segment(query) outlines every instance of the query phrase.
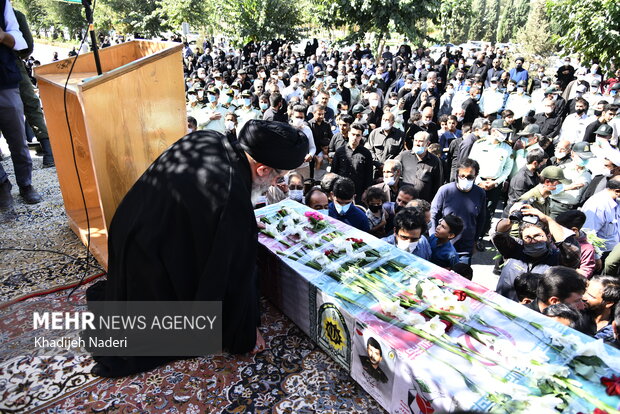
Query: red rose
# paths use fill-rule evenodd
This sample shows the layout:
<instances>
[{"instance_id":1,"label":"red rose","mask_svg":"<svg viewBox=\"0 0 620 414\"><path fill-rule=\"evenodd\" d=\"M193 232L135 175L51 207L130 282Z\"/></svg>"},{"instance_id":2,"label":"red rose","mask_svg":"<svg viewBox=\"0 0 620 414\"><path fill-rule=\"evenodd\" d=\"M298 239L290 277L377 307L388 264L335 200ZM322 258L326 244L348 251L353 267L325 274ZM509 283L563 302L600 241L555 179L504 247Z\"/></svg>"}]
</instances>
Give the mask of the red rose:
<instances>
[{"instance_id":1,"label":"red rose","mask_svg":"<svg viewBox=\"0 0 620 414\"><path fill-rule=\"evenodd\" d=\"M329 257L329 256L333 254L335 252L332 250L325 250L324 254Z\"/></svg>"},{"instance_id":2,"label":"red rose","mask_svg":"<svg viewBox=\"0 0 620 414\"><path fill-rule=\"evenodd\" d=\"M595 411L594 409L593 414L608 414L608 412L600 409L599 408L595 408Z\"/></svg>"},{"instance_id":3,"label":"red rose","mask_svg":"<svg viewBox=\"0 0 620 414\"><path fill-rule=\"evenodd\" d=\"M432 406L429 401L420 396L420 394L416 394L416 398L415 399L418 406L422 414L430 414L434 413L434 408L433 410Z\"/></svg>"},{"instance_id":4,"label":"red rose","mask_svg":"<svg viewBox=\"0 0 620 414\"><path fill-rule=\"evenodd\" d=\"M466 292L465 292L461 290L454 290L453 293L456 296L458 301L463 301L465 300L467 296Z\"/></svg>"},{"instance_id":5,"label":"red rose","mask_svg":"<svg viewBox=\"0 0 620 414\"><path fill-rule=\"evenodd\" d=\"M611 378L603 377L602 377L600 381L602 385L606 386L606 393L611 396L618 395L620 395L620 376L612 375Z\"/></svg>"}]
</instances>

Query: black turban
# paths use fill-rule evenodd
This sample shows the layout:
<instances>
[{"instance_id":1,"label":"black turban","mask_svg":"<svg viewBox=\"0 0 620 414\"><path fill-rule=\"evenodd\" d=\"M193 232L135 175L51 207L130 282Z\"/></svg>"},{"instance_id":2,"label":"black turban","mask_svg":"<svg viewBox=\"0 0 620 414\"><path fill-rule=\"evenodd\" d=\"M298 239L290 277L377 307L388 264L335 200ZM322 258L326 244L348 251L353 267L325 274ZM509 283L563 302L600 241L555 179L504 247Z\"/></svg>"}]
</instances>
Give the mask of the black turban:
<instances>
[{"instance_id":1,"label":"black turban","mask_svg":"<svg viewBox=\"0 0 620 414\"><path fill-rule=\"evenodd\" d=\"M239 134L239 141L243 150L247 153L256 161L276 169L285 170L291 170L300 166L304 161L305 156L309 153L309 146L308 139L302 131L282 122L258 120L249 120L244 126Z\"/></svg>"}]
</instances>

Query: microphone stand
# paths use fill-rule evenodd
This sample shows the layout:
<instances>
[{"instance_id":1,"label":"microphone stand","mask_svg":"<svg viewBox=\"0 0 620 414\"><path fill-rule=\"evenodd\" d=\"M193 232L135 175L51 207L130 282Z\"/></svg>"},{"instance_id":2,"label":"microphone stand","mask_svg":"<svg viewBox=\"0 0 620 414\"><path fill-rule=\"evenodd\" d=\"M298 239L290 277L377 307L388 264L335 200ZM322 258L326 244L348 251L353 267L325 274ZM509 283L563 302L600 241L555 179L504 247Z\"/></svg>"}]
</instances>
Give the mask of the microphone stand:
<instances>
[{"instance_id":1,"label":"microphone stand","mask_svg":"<svg viewBox=\"0 0 620 414\"><path fill-rule=\"evenodd\" d=\"M94 56L97 71L98 75L102 75L102 71L97 44L93 21L93 13L91 7L91 0L81 0L83 7L84 5L85 11L86 19L89 24L89 29L91 40Z\"/></svg>"}]
</instances>

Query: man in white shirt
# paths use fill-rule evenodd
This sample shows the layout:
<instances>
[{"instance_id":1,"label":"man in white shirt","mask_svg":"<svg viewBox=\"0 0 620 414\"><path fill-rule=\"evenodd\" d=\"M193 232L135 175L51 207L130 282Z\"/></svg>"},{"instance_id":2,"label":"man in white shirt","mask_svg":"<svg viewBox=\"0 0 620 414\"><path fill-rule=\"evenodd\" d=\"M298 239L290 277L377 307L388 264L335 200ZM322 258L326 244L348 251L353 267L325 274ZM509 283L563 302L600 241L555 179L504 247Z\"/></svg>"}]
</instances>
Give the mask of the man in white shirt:
<instances>
[{"instance_id":1,"label":"man in white shirt","mask_svg":"<svg viewBox=\"0 0 620 414\"><path fill-rule=\"evenodd\" d=\"M575 98L575 112L567 116L564 121L560 133L560 140L566 140L573 144L582 140L587 125L592 121L586 113L588 105L587 101L583 98Z\"/></svg>"}]
</instances>

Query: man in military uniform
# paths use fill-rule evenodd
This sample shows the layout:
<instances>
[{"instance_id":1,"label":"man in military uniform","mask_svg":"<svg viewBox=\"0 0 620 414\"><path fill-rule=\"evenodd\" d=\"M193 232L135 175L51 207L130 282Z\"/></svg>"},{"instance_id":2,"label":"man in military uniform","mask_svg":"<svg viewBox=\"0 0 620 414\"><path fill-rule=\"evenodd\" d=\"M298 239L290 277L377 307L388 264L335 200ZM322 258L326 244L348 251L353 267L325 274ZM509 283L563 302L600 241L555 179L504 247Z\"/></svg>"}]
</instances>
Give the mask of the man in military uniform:
<instances>
[{"instance_id":1,"label":"man in military uniform","mask_svg":"<svg viewBox=\"0 0 620 414\"><path fill-rule=\"evenodd\" d=\"M513 111L515 120L518 120L526 116L528 112L532 109L532 102L531 98L525 91L526 81L518 81L516 84L516 90L510 91L511 87L507 88L510 93L506 101L505 108Z\"/></svg>"},{"instance_id":2,"label":"man in military uniform","mask_svg":"<svg viewBox=\"0 0 620 414\"><path fill-rule=\"evenodd\" d=\"M502 186L508 177L512 169L513 163L513 152L511 147L505 142L509 134L513 130L504 126L502 120L495 120L491 126L491 134L487 137L479 140L475 142L468 157L477 161L480 165L480 172L476 180L476 184L480 187L485 190L487 201L487 213L483 230L481 236L487 233L490 228L492 218L501 195ZM478 250L484 250L483 246L479 241L477 246Z\"/></svg>"},{"instance_id":3,"label":"man in military uniform","mask_svg":"<svg viewBox=\"0 0 620 414\"><path fill-rule=\"evenodd\" d=\"M255 119L259 119L263 116L260 111L252 106L251 94L248 90L244 90L241 94L241 103L238 107L235 112L238 118L238 128L240 131L248 120Z\"/></svg>"},{"instance_id":4,"label":"man in military uniform","mask_svg":"<svg viewBox=\"0 0 620 414\"><path fill-rule=\"evenodd\" d=\"M384 372L379 366L383 358L382 353L381 347L378 341L372 337L367 340L367 356L360 356L360 360L365 371L373 378L378 381L382 383L387 383L388 379Z\"/></svg>"}]
</instances>

